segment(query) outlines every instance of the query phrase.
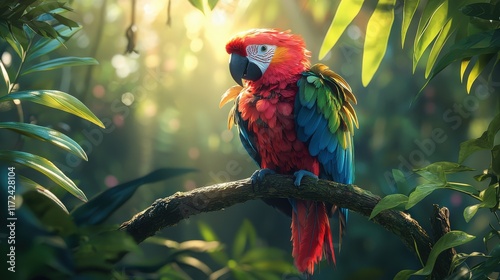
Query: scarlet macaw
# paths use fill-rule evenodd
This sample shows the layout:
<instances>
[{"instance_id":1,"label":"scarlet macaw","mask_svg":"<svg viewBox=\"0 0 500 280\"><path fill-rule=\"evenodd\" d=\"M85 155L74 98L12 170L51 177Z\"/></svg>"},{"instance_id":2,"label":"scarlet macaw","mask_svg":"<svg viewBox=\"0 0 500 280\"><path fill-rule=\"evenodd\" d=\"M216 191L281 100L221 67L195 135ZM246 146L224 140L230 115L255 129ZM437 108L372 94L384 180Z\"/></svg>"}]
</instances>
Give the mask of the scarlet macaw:
<instances>
[{"instance_id":1,"label":"scarlet macaw","mask_svg":"<svg viewBox=\"0 0 500 280\"><path fill-rule=\"evenodd\" d=\"M229 114L228 125L230 129L233 123L237 125L240 138L245 149L260 167L251 177L254 182L271 173L294 174L296 187L300 185L303 176L325 179L351 185L354 179L354 158L353 138L354 126L358 127L358 121L354 110L350 102L357 103L350 87L344 79L323 64L316 64L311 67L309 60L310 53L306 48L302 38L287 31L280 31L273 29L253 29L237 34L226 44L226 51L231 55L229 67L232 77L240 85L229 88L221 98L220 107L233 100L235 104ZM335 212L339 213L340 242L347 220L348 210L320 202L291 199L268 199L264 201L287 213L293 219L291 224L294 262L300 272L313 274L315 266L324 256L331 262L336 262L332 241L329 218Z\"/></svg>"}]
</instances>

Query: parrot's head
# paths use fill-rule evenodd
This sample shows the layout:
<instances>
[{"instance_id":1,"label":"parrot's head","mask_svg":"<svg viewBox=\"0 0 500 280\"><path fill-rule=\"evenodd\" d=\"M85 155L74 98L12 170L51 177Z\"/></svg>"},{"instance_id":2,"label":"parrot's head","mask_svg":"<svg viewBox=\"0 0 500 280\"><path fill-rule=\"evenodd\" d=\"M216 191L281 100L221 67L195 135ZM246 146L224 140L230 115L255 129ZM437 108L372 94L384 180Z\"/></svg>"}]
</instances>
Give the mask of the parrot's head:
<instances>
[{"instance_id":1,"label":"parrot's head","mask_svg":"<svg viewBox=\"0 0 500 280\"><path fill-rule=\"evenodd\" d=\"M297 76L309 67L309 52L305 47L305 43L301 36L292 34L288 31L281 31L273 29L253 29L248 31L237 34L226 44L226 51L231 55L229 66L232 77L239 84L243 87L243 80L260 84L268 85L281 83L286 84L297 80Z\"/></svg>"}]
</instances>

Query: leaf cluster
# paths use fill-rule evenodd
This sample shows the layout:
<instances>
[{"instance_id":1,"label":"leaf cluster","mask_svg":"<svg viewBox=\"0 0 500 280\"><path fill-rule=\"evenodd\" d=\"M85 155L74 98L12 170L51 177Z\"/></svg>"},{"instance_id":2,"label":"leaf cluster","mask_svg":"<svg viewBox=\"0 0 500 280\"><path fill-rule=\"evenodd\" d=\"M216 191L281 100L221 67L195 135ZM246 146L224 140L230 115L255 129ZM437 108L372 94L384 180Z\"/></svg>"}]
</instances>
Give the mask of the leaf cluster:
<instances>
[{"instance_id":1,"label":"leaf cluster","mask_svg":"<svg viewBox=\"0 0 500 280\"><path fill-rule=\"evenodd\" d=\"M17 253L23 262L29 263L33 262L37 265L26 265L23 270L21 279L31 279L42 276L52 279L58 279L78 277L86 277L94 279L109 279L111 274L118 279L126 279L126 275L160 275L169 279L190 279L182 276L186 273L175 270L173 265L183 263L199 269L204 267L200 265L198 260L189 255L194 252L205 252L214 250L219 246L219 242L209 242L192 240L180 243L165 239L157 238L147 241L150 243L167 247L165 258L159 261L140 263L126 263L117 265L118 261L127 253L140 253L141 251L133 238L123 231L117 230L118 226L104 223L108 218L133 196L138 188L144 185L167 179L193 171L192 169L172 168L166 168L157 170L147 175L106 190L68 213L64 205L54 203L54 199L33 189L39 187L34 182L31 186L23 185L17 190L17 194L23 197L23 204L16 214L22 222L18 238L27 242L28 246L21 248ZM178 275L180 278L170 278L166 276ZM40 255L41 250L46 253Z\"/></svg>"},{"instance_id":2,"label":"leaf cluster","mask_svg":"<svg viewBox=\"0 0 500 280\"><path fill-rule=\"evenodd\" d=\"M460 267L468 257L480 257L484 260L469 270L476 279L482 279L492 273L497 272L500 259L498 252L500 248L500 232L498 228L500 221L498 214L500 209L500 196L499 183L500 171L498 167L500 163L498 153L499 147L494 142L495 137L500 129L500 113L491 122L486 131L478 138L463 142L460 146L458 163L448 162L436 162L422 168L413 171L423 178L423 183L416 186L409 194L401 193L392 194L383 198L372 211L370 218L374 217L382 211L393 208L407 210L411 208L435 191L443 189L460 193L473 198L478 202L465 207L463 214L465 221L469 222L476 214L479 209L488 209L496 218L498 222L497 226L490 225L491 229L483 238L487 252L473 252L469 254L461 253L454 256L449 275L457 275L464 272L465 266ZM406 279L412 275L430 275L435 262L438 255L445 250L472 241L475 237L462 231L451 231L439 239L434 245L430 255L424 267L418 271L410 270L404 270L397 274L395 279ZM463 165L462 164L469 156L481 150L489 150L491 154L491 160L489 166L480 174L472 176L478 183L488 179L490 184L485 188L459 182L449 181L448 176L460 172L472 171L476 170ZM400 170L392 170L399 191L408 190L406 178Z\"/></svg>"},{"instance_id":3,"label":"leaf cluster","mask_svg":"<svg viewBox=\"0 0 500 280\"><path fill-rule=\"evenodd\" d=\"M18 57L20 62L12 65L8 69L4 62L0 61L0 69L6 91L0 92L0 102L10 102L22 109L22 102L31 102L69 113L91 122L99 126L104 127L102 123L84 104L70 94L57 90L35 89L18 90L21 86L16 83L21 76L58 69L62 67L92 65L97 63L94 59L86 57L60 57L39 62L39 58L50 54L59 48L81 28L73 21L60 14L70 10L64 3L53 1L5 1L0 4L2 12L0 16L0 38L7 42ZM48 159L28 152L7 150L3 146L0 150L0 160L31 168L45 175L58 185L65 189L79 199L86 201L86 196L76 185L76 184ZM24 116L19 114L19 122L0 122L0 129L10 130L24 137L38 140L52 144L87 161L87 156L81 146L65 134L51 128L24 122ZM29 186L33 186L42 193L47 195L63 207L62 202L46 188L28 179L21 176L21 183Z\"/></svg>"},{"instance_id":4,"label":"leaf cluster","mask_svg":"<svg viewBox=\"0 0 500 280\"><path fill-rule=\"evenodd\" d=\"M236 234L232 246L231 255L229 255L225 247L221 247L216 251L210 253L210 255L215 262L222 267L209 275L208 279L218 279L229 274L231 279L243 280L250 279L282 279L283 275L298 275L298 272L291 262L287 260L287 253L279 249L270 247L259 246L256 231L251 222L245 219ZM205 223L200 222L199 227L201 234L206 241L215 241L219 240L215 232Z\"/></svg>"},{"instance_id":5,"label":"leaf cluster","mask_svg":"<svg viewBox=\"0 0 500 280\"><path fill-rule=\"evenodd\" d=\"M461 81L467 78L466 88L469 93L473 83L484 69L490 64L497 65L500 59L498 55L500 48L500 3L492 0L487 3L478 3L472 0L447 0L425 1L405 0L402 9L401 30L401 44L404 48L407 35L414 35L412 60L414 73L420 61L425 61L425 77L427 83L452 62L461 61L460 72ZM389 39L393 26L400 23L395 22L395 15L398 10L396 0L379 0L367 23L363 50L362 71L362 79L363 85L367 86L377 71L388 48ZM319 58L323 59L339 40L341 35L361 12L363 7L367 1L357 0L355 1L341 1L325 37L320 50ZM418 18L418 24L415 35L410 27L414 18ZM428 56L423 54L430 49Z\"/></svg>"}]
</instances>

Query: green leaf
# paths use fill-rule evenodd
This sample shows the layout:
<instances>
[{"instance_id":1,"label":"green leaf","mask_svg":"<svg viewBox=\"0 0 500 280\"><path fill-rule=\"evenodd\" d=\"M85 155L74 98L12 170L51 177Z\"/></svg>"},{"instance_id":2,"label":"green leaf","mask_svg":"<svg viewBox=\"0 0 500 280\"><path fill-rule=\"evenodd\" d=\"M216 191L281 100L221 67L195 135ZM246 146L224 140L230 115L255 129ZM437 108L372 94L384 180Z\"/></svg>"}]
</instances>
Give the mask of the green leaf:
<instances>
[{"instance_id":1,"label":"green leaf","mask_svg":"<svg viewBox=\"0 0 500 280\"><path fill-rule=\"evenodd\" d=\"M204 13L204 8L203 1L201 0L189 0L190 4L199 10L203 13Z\"/></svg>"},{"instance_id":2,"label":"green leaf","mask_svg":"<svg viewBox=\"0 0 500 280\"><path fill-rule=\"evenodd\" d=\"M48 142L63 149L76 155L85 160L88 160L87 156L82 148L73 140L69 137L62 133L50 128L45 127L32 124L23 123L15 122L0 122L0 129L8 129L22 134L32 138Z\"/></svg>"},{"instance_id":3,"label":"green leaf","mask_svg":"<svg viewBox=\"0 0 500 280\"><path fill-rule=\"evenodd\" d=\"M420 169L416 169L415 172L427 180L433 183L444 184L448 183L442 166L436 165L430 165L428 166Z\"/></svg>"},{"instance_id":4,"label":"green leaf","mask_svg":"<svg viewBox=\"0 0 500 280\"><path fill-rule=\"evenodd\" d=\"M446 174L451 174L459 172L472 171L476 170L474 169L454 162L440 161L442 162L438 162L432 163L425 167L415 170L418 171L427 171L436 173L437 172L441 173L442 172Z\"/></svg>"},{"instance_id":5,"label":"green leaf","mask_svg":"<svg viewBox=\"0 0 500 280\"><path fill-rule=\"evenodd\" d=\"M201 234L203 238L207 241L216 241L220 240L215 233L210 227L209 225L203 222L199 222L198 225ZM210 253L210 255L219 265L226 266L229 260L229 258L227 254L223 251L216 251L218 252L214 252Z\"/></svg>"},{"instance_id":6,"label":"green leaf","mask_svg":"<svg viewBox=\"0 0 500 280\"><path fill-rule=\"evenodd\" d=\"M334 17L322 43L319 53L319 60L323 59L330 50L331 50L347 27L359 13L363 4L364 0L354 0L350 1L340 1L340 2Z\"/></svg>"},{"instance_id":7,"label":"green leaf","mask_svg":"<svg viewBox=\"0 0 500 280\"><path fill-rule=\"evenodd\" d=\"M486 257L488 256L483 253L477 252L473 252L469 254L462 253L458 253L454 255L452 261L450 269L450 271L453 271L459 266L466 260L470 257Z\"/></svg>"},{"instance_id":8,"label":"green leaf","mask_svg":"<svg viewBox=\"0 0 500 280\"><path fill-rule=\"evenodd\" d=\"M432 79L447 66L453 62L458 61L478 55L485 54L493 54L500 51L500 34L500 29L495 30L490 30L469 36L455 43L445 55L440 58L431 72L428 81Z\"/></svg>"},{"instance_id":9,"label":"green leaf","mask_svg":"<svg viewBox=\"0 0 500 280\"><path fill-rule=\"evenodd\" d=\"M87 268L88 270L97 271L101 269L109 269L109 266L127 252L139 250L138 245L128 233L124 231L107 229L97 233L96 232L99 228L94 227L90 228L80 228L80 235L85 230L89 231L90 237L80 239L78 244L73 254L74 260L80 269Z\"/></svg>"},{"instance_id":10,"label":"green leaf","mask_svg":"<svg viewBox=\"0 0 500 280\"><path fill-rule=\"evenodd\" d=\"M187 280L192 279L184 271L179 269L177 264L173 263L165 265L159 270L154 274L158 276L159 276L158 279L179 280ZM138 270L141 271L143 270ZM128 278L123 278L126 279Z\"/></svg>"},{"instance_id":11,"label":"green leaf","mask_svg":"<svg viewBox=\"0 0 500 280\"><path fill-rule=\"evenodd\" d=\"M36 155L24 152L18 151L0 151L0 159L10 162L14 162L27 167L32 168L40 172L65 189L76 197L83 201L87 201L85 194L58 168L50 161L46 159Z\"/></svg>"},{"instance_id":12,"label":"green leaf","mask_svg":"<svg viewBox=\"0 0 500 280\"><path fill-rule=\"evenodd\" d=\"M496 179L496 175L495 177L493 173L490 173L488 169L484 170L482 170L484 171L480 174L474 176L474 179L479 182L481 182L487 179Z\"/></svg>"},{"instance_id":13,"label":"green leaf","mask_svg":"<svg viewBox=\"0 0 500 280\"><path fill-rule=\"evenodd\" d=\"M266 259L262 259L262 260L255 262L250 265L251 266L251 270L249 271L254 271L267 272L275 274L281 274L293 271L293 266L291 262L288 262L282 259L283 260L277 260L271 261ZM281 279L283 278L279 278L277 279ZM259 278L262 279L264 278Z\"/></svg>"},{"instance_id":14,"label":"green leaf","mask_svg":"<svg viewBox=\"0 0 500 280\"><path fill-rule=\"evenodd\" d=\"M460 75L460 79L461 83L462 83L465 76L465 72L471 60L471 58L464 58L461 62Z\"/></svg>"},{"instance_id":15,"label":"green leaf","mask_svg":"<svg viewBox=\"0 0 500 280\"><path fill-rule=\"evenodd\" d=\"M64 92L53 90L40 90L36 91L22 91L16 92L0 97L0 103L6 101L11 101L17 99L24 101L29 101L67 112L89 121L97 125L102 128L104 128L103 123L82 103L74 97Z\"/></svg>"},{"instance_id":16,"label":"green leaf","mask_svg":"<svg viewBox=\"0 0 500 280\"><path fill-rule=\"evenodd\" d=\"M54 1L48 1L44 2L38 3L32 6L34 8L26 9L27 13L26 12L23 16L24 19L32 21L33 20L41 21L45 20L43 17L50 13L54 13L61 12L67 10L71 10L69 7L65 6L65 3Z\"/></svg>"},{"instance_id":17,"label":"green leaf","mask_svg":"<svg viewBox=\"0 0 500 280\"><path fill-rule=\"evenodd\" d=\"M394 19L394 10L395 0L379 0L377 6L370 19L367 25L362 62L362 82L365 87L369 84L375 73L379 67L386 52L390 34Z\"/></svg>"},{"instance_id":18,"label":"green leaf","mask_svg":"<svg viewBox=\"0 0 500 280\"><path fill-rule=\"evenodd\" d=\"M26 59L30 61L41 56L49 53L64 45L63 44L62 41L66 41L70 38L77 32L81 29L81 27L71 28L66 26L60 25L55 27L56 32L58 32L59 36L58 40L47 38L42 38L35 43L29 50Z\"/></svg>"},{"instance_id":19,"label":"green leaf","mask_svg":"<svg viewBox=\"0 0 500 280\"><path fill-rule=\"evenodd\" d=\"M71 28L74 28L79 27L79 24L74 21L70 19L60 15L60 14L55 13L51 13L52 16L61 24L67 26Z\"/></svg>"},{"instance_id":20,"label":"green leaf","mask_svg":"<svg viewBox=\"0 0 500 280\"><path fill-rule=\"evenodd\" d=\"M264 260L269 261L277 261L282 260L286 258L286 253L282 250L276 248L268 247L257 247L250 250L248 250L240 260L241 265L242 264L247 264L257 262Z\"/></svg>"},{"instance_id":21,"label":"green leaf","mask_svg":"<svg viewBox=\"0 0 500 280\"><path fill-rule=\"evenodd\" d=\"M74 210L71 214L77 224L94 225L101 223L127 201L128 201L139 187L145 184L151 183L170 178L194 171L194 169L180 168L163 168L154 171L144 176L108 189L93 198L85 204L83 204Z\"/></svg>"},{"instance_id":22,"label":"green leaf","mask_svg":"<svg viewBox=\"0 0 500 280\"><path fill-rule=\"evenodd\" d=\"M23 56L24 51L23 47L16 39L12 34L9 29L9 28L5 22L0 22L0 37L5 39L13 49L15 51L19 58L22 58Z\"/></svg>"},{"instance_id":23,"label":"green leaf","mask_svg":"<svg viewBox=\"0 0 500 280\"><path fill-rule=\"evenodd\" d=\"M469 184L452 182L448 182L448 183L446 186L446 188L455 190L463 193L468 194L475 197L476 196L477 196L479 192L477 189L470 185Z\"/></svg>"},{"instance_id":24,"label":"green leaf","mask_svg":"<svg viewBox=\"0 0 500 280\"><path fill-rule=\"evenodd\" d=\"M237 260L241 257L247 246L247 244L249 249L254 248L256 244L257 235L255 229L249 220L245 219L236 234L233 245L233 258Z\"/></svg>"},{"instance_id":25,"label":"green leaf","mask_svg":"<svg viewBox=\"0 0 500 280\"><path fill-rule=\"evenodd\" d=\"M495 13L495 5L488 3L473 3L460 8L460 11L467 16L481 18L487 20L491 20L498 21L500 20L499 15L498 13Z\"/></svg>"},{"instance_id":26,"label":"green leaf","mask_svg":"<svg viewBox=\"0 0 500 280\"><path fill-rule=\"evenodd\" d=\"M493 229L491 229L483 238L483 242L487 250L490 251L491 244L499 244L500 238L500 231Z\"/></svg>"},{"instance_id":27,"label":"green leaf","mask_svg":"<svg viewBox=\"0 0 500 280\"><path fill-rule=\"evenodd\" d=\"M64 204L60 201L58 197L54 195L51 191L47 189L35 182L23 176L19 176L19 182L23 189L30 190L34 190L50 199L58 205L62 210L68 214L70 214Z\"/></svg>"},{"instance_id":28,"label":"green leaf","mask_svg":"<svg viewBox=\"0 0 500 280\"><path fill-rule=\"evenodd\" d=\"M430 275L434 267L436 260L440 253L451 248L467 243L473 240L476 237L461 231L450 231L441 237L434 245L430 253L426 263L424 267L417 271L405 270L398 273L394 279L403 280L408 279L412 275L418 275L425 276Z\"/></svg>"},{"instance_id":29,"label":"green leaf","mask_svg":"<svg viewBox=\"0 0 500 280\"><path fill-rule=\"evenodd\" d=\"M488 64L496 55L497 54L484 54L479 56L476 62L470 72L468 77L466 86L467 92L468 93L469 93L473 83L483 70Z\"/></svg>"},{"instance_id":30,"label":"green leaf","mask_svg":"<svg viewBox=\"0 0 500 280\"><path fill-rule=\"evenodd\" d=\"M422 26L423 21L419 22L419 30L415 39L413 57L413 71L415 72L416 67L420 59L425 51L432 42L440 32L444 32L443 28L448 21L449 17L448 0L446 0L441 2L438 6L434 11L427 22L425 22L425 29ZM427 3L426 8L432 5L431 2L439 2L441 1L431 1ZM424 12L425 15L425 9Z\"/></svg>"},{"instance_id":31,"label":"green leaf","mask_svg":"<svg viewBox=\"0 0 500 280\"><path fill-rule=\"evenodd\" d=\"M498 184L493 184L488 186L485 190L481 191L479 195L479 199L481 200L481 203L469 206L464 209L464 218L466 222L469 222L470 220L476 213L479 208L488 208L494 210L495 207L498 207L498 188L499 188Z\"/></svg>"},{"instance_id":32,"label":"green leaf","mask_svg":"<svg viewBox=\"0 0 500 280\"><path fill-rule=\"evenodd\" d=\"M25 31L21 28L14 26L10 25L9 28L12 38L16 43L20 45L23 50L24 50L28 49L29 45L29 40Z\"/></svg>"},{"instance_id":33,"label":"green leaf","mask_svg":"<svg viewBox=\"0 0 500 280\"><path fill-rule=\"evenodd\" d=\"M35 190L31 190L23 194L22 198L23 200L23 205L27 206L36 217L39 223L43 224L43 227L54 233L51 234L61 237L66 237L75 234L76 228L67 212L55 205L53 200L45 194ZM35 234L31 236L31 232L25 232L26 236L36 237L40 237ZM59 241L56 246L67 246L62 240L60 244Z\"/></svg>"},{"instance_id":34,"label":"green leaf","mask_svg":"<svg viewBox=\"0 0 500 280\"><path fill-rule=\"evenodd\" d=\"M480 150L489 150L493 149L494 143L494 139L497 133L500 129L500 112L493 119L490 123L487 130L478 138L465 141L460 144L459 157L458 162L462 162L473 153Z\"/></svg>"},{"instance_id":35,"label":"green leaf","mask_svg":"<svg viewBox=\"0 0 500 280\"><path fill-rule=\"evenodd\" d=\"M204 273L205 275L209 275L213 272L212 271L207 265L198 259L190 256L181 255L183 256L179 256L176 261L177 263L187 265L197 269Z\"/></svg>"},{"instance_id":36,"label":"green leaf","mask_svg":"<svg viewBox=\"0 0 500 280\"><path fill-rule=\"evenodd\" d=\"M404 0L403 14L402 25L401 33L402 43L402 48L404 48L405 40L410 24L419 4L420 0Z\"/></svg>"},{"instance_id":37,"label":"green leaf","mask_svg":"<svg viewBox=\"0 0 500 280\"><path fill-rule=\"evenodd\" d=\"M477 212L477 209L478 211L480 205L479 204L476 204L468 206L464 209L463 215L466 222L469 222L474 216Z\"/></svg>"},{"instance_id":38,"label":"green leaf","mask_svg":"<svg viewBox=\"0 0 500 280\"><path fill-rule=\"evenodd\" d=\"M280 264L275 263L263 262L260 264L253 264L249 269L251 276L252 277L248 278L244 279L256 279L277 280L283 280L283 275L288 275L285 277L288 277L294 279L287 270L286 273L281 273L281 270L279 272L267 271L266 270L267 267L274 268L277 270L281 269L280 268Z\"/></svg>"},{"instance_id":39,"label":"green leaf","mask_svg":"<svg viewBox=\"0 0 500 280\"><path fill-rule=\"evenodd\" d=\"M213 10L218 2L220 0L208 0L208 3L210 10Z\"/></svg>"},{"instance_id":40,"label":"green leaf","mask_svg":"<svg viewBox=\"0 0 500 280\"><path fill-rule=\"evenodd\" d=\"M448 39L449 39L456 28L456 24L454 24L454 20L450 19L440 31L433 45L427 61L425 72L425 78L428 77L441 51Z\"/></svg>"},{"instance_id":41,"label":"green leaf","mask_svg":"<svg viewBox=\"0 0 500 280\"><path fill-rule=\"evenodd\" d=\"M381 212L385 210L391 209L397 207L401 205L405 205L408 201L408 196L401 194L392 194L386 196L379 201L372 211L370 215L369 219L372 219Z\"/></svg>"},{"instance_id":42,"label":"green leaf","mask_svg":"<svg viewBox=\"0 0 500 280\"><path fill-rule=\"evenodd\" d=\"M95 65L99 63L93 58L87 57L62 57L39 63L28 68L21 73L24 75L35 72L52 70L57 69L64 67L78 66L91 65Z\"/></svg>"},{"instance_id":43,"label":"green leaf","mask_svg":"<svg viewBox=\"0 0 500 280\"><path fill-rule=\"evenodd\" d=\"M445 183L423 183L425 184L418 185L414 191L410 194L408 198L408 202L405 209L409 209L415 205L429 195L434 191L445 187Z\"/></svg>"},{"instance_id":44,"label":"green leaf","mask_svg":"<svg viewBox=\"0 0 500 280\"><path fill-rule=\"evenodd\" d=\"M42 21L38 21L32 20L33 21L29 21L26 23L29 28L37 34L41 36L50 38L54 39L57 38L58 34L52 26L46 22Z\"/></svg>"},{"instance_id":45,"label":"green leaf","mask_svg":"<svg viewBox=\"0 0 500 280\"><path fill-rule=\"evenodd\" d=\"M480 207L485 208L491 208L498 207L498 195L497 197L499 185L497 184L493 184L491 185L490 185L484 190L480 192L480 197L482 201L479 205Z\"/></svg>"},{"instance_id":46,"label":"green leaf","mask_svg":"<svg viewBox=\"0 0 500 280\"><path fill-rule=\"evenodd\" d=\"M486 279L491 278L491 275L495 275L492 273L498 273L498 269L500 261L500 244L497 244L496 246L492 248L489 255L485 260L474 267L473 267L472 271L475 278L476 279Z\"/></svg>"},{"instance_id":47,"label":"green leaf","mask_svg":"<svg viewBox=\"0 0 500 280\"><path fill-rule=\"evenodd\" d=\"M399 192L404 194L408 192L408 184L406 180L406 178L402 171L398 169L392 169L392 174L396 184L397 188Z\"/></svg>"},{"instance_id":48,"label":"green leaf","mask_svg":"<svg viewBox=\"0 0 500 280\"><path fill-rule=\"evenodd\" d=\"M405 280L407 279L417 271L415 270L401 270L403 271L399 271L395 276L393 280Z\"/></svg>"},{"instance_id":49,"label":"green leaf","mask_svg":"<svg viewBox=\"0 0 500 280\"><path fill-rule=\"evenodd\" d=\"M179 246L175 249L182 251L202 252L211 252L216 250L220 248L221 244L220 242L216 241L193 240L192 240L188 240L179 244Z\"/></svg>"},{"instance_id":50,"label":"green leaf","mask_svg":"<svg viewBox=\"0 0 500 280\"><path fill-rule=\"evenodd\" d=\"M418 26L415 38L415 43L417 42L422 35L429 22L434 15L434 13L438 10L440 6L442 6L444 1L448 1L446 0L437 0L435 1L429 1L425 4L421 17L420 17Z\"/></svg>"},{"instance_id":51,"label":"green leaf","mask_svg":"<svg viewBox=\"0 0 500 280\"><path fill-rule=\"evenodd\" d=\"M414 275L430 275L434 267L436 260L440 253L451 248L462 245L471 241L476 237L465 232L461 231L450 231L444 235L436 242L432 248L425 266L421 270L417 271Z\"/></svg>"},{"instance_id":52,"label":"green leaf","mask_svg":"<svg viewBox=\"0 0 500 280\"><path fill-rule=\"evenodd\" d=\"M492 158L491 169L496 173L494 174L500 175L500 145L495 145L491 150L491 154Z\"/></svg>"}]
</instances>

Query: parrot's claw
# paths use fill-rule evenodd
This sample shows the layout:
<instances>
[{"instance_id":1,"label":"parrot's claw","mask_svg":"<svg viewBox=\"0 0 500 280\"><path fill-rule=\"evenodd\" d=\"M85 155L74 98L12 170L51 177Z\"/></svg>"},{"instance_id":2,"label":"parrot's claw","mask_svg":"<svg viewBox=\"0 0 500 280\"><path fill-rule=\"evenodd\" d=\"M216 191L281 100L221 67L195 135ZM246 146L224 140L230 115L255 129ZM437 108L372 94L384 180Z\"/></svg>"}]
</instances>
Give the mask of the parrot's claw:
<instances>
[{"instance_id":1,"label":"parrot's claw","mask_svg":"<svg viewBox=\"0 0 500 280\"><path fill-rule=\"evenodd\" d=\"M303 170L299 170L294 173L295 178L294 185L298 187L299 187L304 176L306 176L314 178L316 180L318 180L318 176L313 173L309 171Z\"/></svg>"},{"instance_id":2,"label":"parrot's claw","mask_svg":"<svg viewBox=\"0 0 500 280\"><path fill-rule=\"evenodd\" d=\"M266 175L270 174L274 174L277 173L273 170L266 168L258 170L256 170L251 176L252 185L253 184L255 184L263 180Z\"/></svg>"}]
</instances>

